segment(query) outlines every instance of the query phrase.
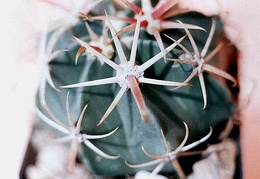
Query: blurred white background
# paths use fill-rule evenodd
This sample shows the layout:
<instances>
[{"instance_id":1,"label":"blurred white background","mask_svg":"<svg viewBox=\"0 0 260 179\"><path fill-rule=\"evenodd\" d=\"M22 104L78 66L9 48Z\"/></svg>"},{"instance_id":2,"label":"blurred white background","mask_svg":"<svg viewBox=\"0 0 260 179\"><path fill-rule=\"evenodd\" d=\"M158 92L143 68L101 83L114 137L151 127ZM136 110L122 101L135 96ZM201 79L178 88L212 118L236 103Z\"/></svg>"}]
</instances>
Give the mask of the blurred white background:
<instances>
[{"instance_id":1,"label":"blurred white background","mask_svg":"<svg viewBox=\"0 0 260 179\"><path fill-rule=\"evenodd\" d=\"M39 72L35 62L37 51L37 40L42 30L46 24L49 17L58 18L62 16L64 12L57 10L55 6L40 0L11 0L9 1L1 1L0 6L0 21L1 25L0 38L0 84L0 112L1 116L0 139L1 142L0 155L1 160L0 165L1 170L0 174L1 178L5 178L14 179L18 178L19 172L27 145L33 123L33 117L34 97L38 83ZM68 0L62 2L65 6Z\"/></svg>"}]
</instances>

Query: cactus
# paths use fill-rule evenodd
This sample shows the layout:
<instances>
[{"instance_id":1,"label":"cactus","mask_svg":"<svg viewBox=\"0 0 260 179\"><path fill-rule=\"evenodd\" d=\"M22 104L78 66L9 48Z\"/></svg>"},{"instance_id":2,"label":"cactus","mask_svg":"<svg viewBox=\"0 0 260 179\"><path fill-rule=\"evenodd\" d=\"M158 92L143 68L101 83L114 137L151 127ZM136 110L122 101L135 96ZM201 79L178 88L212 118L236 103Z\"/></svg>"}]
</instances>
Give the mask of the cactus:
<instances>
[{"instance_id":1,"label":"cactus","mask_svg":"<svg viewBox=\"0 0 260 179\"><path fill-rule=\"evenodd\" d=\"M164 175L170 174L182 178L186 175L178 161L179 157L200 153L192 149L201 150L206 149L208 139L215 143L219 134L225 125L229 117L233 115L236 105L231 99L230 90L207 72L213 73L232 81L236 85L236 79L227 73L215 67L210 61L214 61L217 53L221 53L222 45L216 45L216 38L220 34L222 27L221 21L216 17L206 17L198 13L181 10L171 14L171 8L177 5L177 1L158 1L157 6L155 1L139 1L131 2L127 0L121 1L112 0L96 3L92 9L97 9L104 5L106 11L84 12L79 12L77 23L50 31L45 35L42 53L42 62L41 67L43 72L36 100L37 108L37 125L47 130L54 130L58 137L61 133L66 135L66 139L71 139L71 159L68 168L72 172L76 160L86 167L93 175L108 177L120 177L133 176L141 169ZM159 164L157 167L149 164Z\"/></svg>"}]
</instances>

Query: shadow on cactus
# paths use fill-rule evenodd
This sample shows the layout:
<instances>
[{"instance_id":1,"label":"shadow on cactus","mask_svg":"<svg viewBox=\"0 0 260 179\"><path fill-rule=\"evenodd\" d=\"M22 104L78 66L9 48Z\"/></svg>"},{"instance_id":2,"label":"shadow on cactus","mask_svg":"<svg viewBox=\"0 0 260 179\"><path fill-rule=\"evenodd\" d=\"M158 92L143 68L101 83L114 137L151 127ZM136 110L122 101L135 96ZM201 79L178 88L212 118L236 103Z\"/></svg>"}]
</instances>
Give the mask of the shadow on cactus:
<instances>
[{"instance_id":1,"label":"shadow on cactus","mask_svg":"<svg viewBox=\"0 0 260 179\"><path fill-rule=\"evenodd\" d=\"M211 18L194 13L188 13L174 17L180 20L168 19L184 29L163 30L159 32L163 43L163 48L158 40L146 32L141 23L141 16L137 17L134 27L125 33L117 33L109 13L104 20L82 20L63 33L57 41L53 51L63 48L66 41L66 51L64 50L49 62L48 70L55 85L59 90L54 90L47 80L42 82L47 84L39 86L39 98L37 98L37 105L39 109L40 119L43 115L50 120L54 113L67 127L68 123L68 113L72 124L81 123L80 127L76 125L79 135L100 135L108 133L109 137L105 135L97 140L91 140L95 149L83 144L77 154L77 160L95 175L107 177L120 177L133 176L140 169L131 164L139 164L150 162L152 157L158 163L163 162L164 167L157 168L143 164L145 170L161 174L184 175L181 166L164 164L167 157L174 155L172 159L176 160L188 150L192 153L193 147L200 150L205 150L208 144L206 138L213 142L217 142L217 137L229 118L234 113L235 105L231 100L229 89L222 85L218 80L207 73L209 66L205 65L205 72L199 74L199 79L188 77L191 75L195 77L193 60L183 60L182 57L186 54L192 56L192 46L196 54L207 43L206 53L213 54L222 52L214 49L215 40L222 26L221 22L215 17L217 30L214 36L210 30L211 24ZM90 42L105 34L106 34L106 42L111 42L114 52L107 55L102 53L103 44ZM181 23L190 23L184 19L192 20L193 24L207 31L202 31L196 28L189 31ZM40 120L37 120L39 126L51 129ZM216 67L212 67L213 71L222 76L224 72L220 72ZM70 99L67 104L63 102L70 90ZM100 155L101 151L114 155L121 156ZM80 115L82 109L86 110L85 116ZM105 33L106 25L108 26L110 33ZM195 47L193 40L198 42ZM208 135L210 127L213 130ZM215 56L211 55L212 62ZM205 93L207 101L205 106ZM207 41L209 34L211 39ZM201 79L203 75L203 86ZM165 155L165 146L167 151ZM87 103L88 107L84 108Z\"/></svg>"}]
</instances>

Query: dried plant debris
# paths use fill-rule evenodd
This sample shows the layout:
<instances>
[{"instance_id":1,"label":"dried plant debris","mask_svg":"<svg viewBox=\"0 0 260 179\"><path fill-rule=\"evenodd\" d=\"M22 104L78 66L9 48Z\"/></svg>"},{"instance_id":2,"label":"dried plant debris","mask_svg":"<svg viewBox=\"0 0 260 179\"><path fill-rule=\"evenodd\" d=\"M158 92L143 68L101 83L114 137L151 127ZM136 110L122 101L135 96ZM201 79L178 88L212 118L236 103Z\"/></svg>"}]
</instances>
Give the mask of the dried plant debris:
<instances>
[{"instance_id":1,"label":"dried plant debris","mask_svg":"<svg viewBox=\"0 0 260 179\"><path fill-rule=\"evenodd\" d=\"M202 153L203 157L205 158L197 162L193 165L193 173L187 178L190 179L199 179L203 178L214 179L233 179L235 174L236 166L236 160L238 153L238 147L236 142L232 139L228 138L229 139L224 140L220 143L209 146L207 150Z\"/></svg>"},{"instance_id":2,"label":"dried plant debris","mask_svg":"<svg viewBox=\"0 0 260 179\"><path fill-rule=\"evenodd\" d=\"M27 179L45 179L50 178L54 179L58 178L69 179L80 179L85 178L90 179L94 179L90 172L82 165L77 162L72 172L68 171L69 170L64 170L68 164L70 159L68 153L70 152L67 146L63 143L57 143L55 136L55 134L49 132L43 129L38 128L34 128L32 135L31 142L33 147L36 151L37 155L36 156L35 163L30 165L26 168L25 175Z\"/></svg>"}]
</instances>

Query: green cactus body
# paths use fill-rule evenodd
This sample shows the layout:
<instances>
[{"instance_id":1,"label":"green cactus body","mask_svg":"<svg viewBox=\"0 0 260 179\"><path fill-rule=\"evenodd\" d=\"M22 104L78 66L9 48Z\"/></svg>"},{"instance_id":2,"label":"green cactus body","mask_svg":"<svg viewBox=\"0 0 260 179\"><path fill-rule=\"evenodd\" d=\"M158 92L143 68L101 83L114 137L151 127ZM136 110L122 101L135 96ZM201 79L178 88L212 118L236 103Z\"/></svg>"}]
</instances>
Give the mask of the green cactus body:
<instances>
[{"instance_id":1,"label":"green cactus body","mask_svg":"<svg viewBox=\"0 0 260 179\"><path fill-rule=\"evenodd\" d=\"M104 122L100 126L96 126L113 100L119 89L118 85L114 84L66 89L60 89L59 93L46 84L46 101L49 107L62 122L67 123L66 109L65 102L67 92L70 91L70 98L69 102L72 118L77 119L83 107L88 103L88 107L84 116L81 127L81 133L94 134L103 134L111 131L118 127L118 130L111 136L101 139L90 141L97 147L104 152L110 155L120 155L119 158L112 160L103 158L82 144L81 148L78 152L78 160L84 164L94 175L99 175L107 177L122 177L134 175L139 169L131 168L125 164L125 160L132 164L139 164L152 160L142 150L141 146L154 155L163 155L166 151L160 131L162 129L172 148L177 148L182 141L185 135L185 128L182 122L186 123L189 129L189 135L187 144L194 142L207 134L211 126L213 129L212 139L214 141L230 116L233 114L235 106L231 101L229 91L217 80L208 74L204 73L207 95L207 107L203 109L203 101L200 84L198 78L193 78L189 83L193 86L185 86L173 91L171 87L157 85L143 84L139 85L147 107L149 118L149 122L145 123L142 119L133 96L129 89L123 96ZM51 75L54 83L57 87L75 83L88 81L105 78L113 76L115 72L112 68L105 64L101 64L98 60L94 59L86 60L86 55L81 55L76 65L75 58L79 44L71 39L71 34L87 42L90 38L86 29L84 23L80 22L65 32L56 44L55 50L65 45L67 50L59 55L49 63ZM177 63L170 61L166 61L162 58L144 72L144 76L149 78L182 82L188 77L192 70L192 65ZM142 64L160 52L160 48L154 38L141 30L138 45L136 59L136 64ZM210 19L194 13L176 17L183 21L192 21L193 24L200 25L208 31L211 23ZM198 43L201 49L207 38L208 33L202 31L194 30L192 32L193 36ZM181 29L177 30L165 30L166 34L177 39L186 34L184 30ZM180 48L176 47L166 55L171 58L178 58L182 52ZM98 22L89 22L90 27L97 33L100 34L102 30L102 25ZM175 173L175 169L169 163L161 170L161 174ZM37 106L45 115L50 117L40 103L37 98ZM191 50L190 41L186 38L181 44ZM122 43L125 54L129 56L131 49ZM118 63L118 55L116 50L111 60ZM172 43L168 38L164 37L166 47ZM216 37L220 30L222 24L218 21ZM130 32L118 37L120 39L132 35ZM148 167L144 170L152 171L155 167ZM38 121L39 126L44 124L40 121Z\"/></svg>"}]
</instances>

